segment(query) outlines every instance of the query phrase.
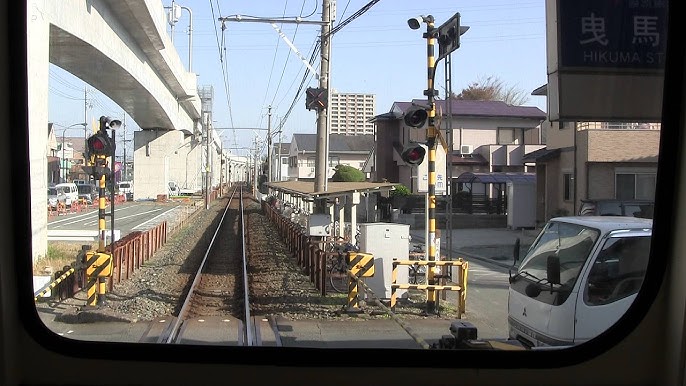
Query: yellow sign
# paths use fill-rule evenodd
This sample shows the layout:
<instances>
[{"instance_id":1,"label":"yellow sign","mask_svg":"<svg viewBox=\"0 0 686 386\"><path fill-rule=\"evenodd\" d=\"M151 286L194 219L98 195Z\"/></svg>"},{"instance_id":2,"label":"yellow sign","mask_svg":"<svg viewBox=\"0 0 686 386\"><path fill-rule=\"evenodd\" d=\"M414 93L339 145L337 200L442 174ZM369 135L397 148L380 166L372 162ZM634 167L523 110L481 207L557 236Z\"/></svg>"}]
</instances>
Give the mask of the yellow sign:
<instances>
[{"instance_id":1,"label":"yellow sign","mask_svg":"<svg viewBox=\"0 0 686 386\"><path fill-rule=\"evenodd\" d=\"M358 277L374 277L374 263L373 254L354 252L353 253L349 253L348 258L350 269L353 274Z\"/></svg>"},{"instance_id":2,"label":"yellow sign","mask_svg":"<svg viewBox=\"0 0 686 386\"><path fill-rule=\"evenodd\" d=\"M108 277L112 275L113 262L112 257L109 253L100 253L93 250L86 252L86 272L87 276Z\"/></svg>"}]
</instances>

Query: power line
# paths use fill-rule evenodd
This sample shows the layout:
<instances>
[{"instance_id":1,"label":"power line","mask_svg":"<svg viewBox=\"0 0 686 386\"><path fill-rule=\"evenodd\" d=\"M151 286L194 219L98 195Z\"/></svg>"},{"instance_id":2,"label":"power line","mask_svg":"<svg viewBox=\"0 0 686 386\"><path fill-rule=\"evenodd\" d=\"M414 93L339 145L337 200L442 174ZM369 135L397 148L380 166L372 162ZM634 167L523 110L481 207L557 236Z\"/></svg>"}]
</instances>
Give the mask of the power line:
<instances>
[{"instance_id":1,"label":"power line","mask_svg":"<svg viewBox=\"0 0 686 386\"><path fill-rule=\"evenodd\" d=\"M216 28L214 28L219 52L220 62L220 66L222 70L223 75L223 79L227 101L228 110L229 112L230 126L233 127L234 125L233 120L233 116L231 107L230 88L228 78L228 72L226 66L226 61L224 60L226 51L224 35L225 27L223 22L221 26L222 32L222 44L220 45L218 33ZM215 25L218 18L216 18L214 10L214 6L212 4L212 0L210 0L210 4L213 18ZM234 144L237 145L237 139L235 129L233 135ZM217 1L217 11L221 14L218 0Z\"/></svg>"}]
</instances>

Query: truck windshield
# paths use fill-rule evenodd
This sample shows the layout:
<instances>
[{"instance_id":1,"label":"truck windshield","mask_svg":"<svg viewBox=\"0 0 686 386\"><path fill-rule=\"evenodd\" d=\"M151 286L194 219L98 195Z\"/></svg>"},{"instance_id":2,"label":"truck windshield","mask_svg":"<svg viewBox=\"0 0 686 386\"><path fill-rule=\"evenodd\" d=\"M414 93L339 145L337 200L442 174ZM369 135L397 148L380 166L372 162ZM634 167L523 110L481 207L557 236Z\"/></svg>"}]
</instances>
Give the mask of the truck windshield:
<instances>
[{"instance_id":1,"label":"truck windshield","mask_svg":"<svg viewBox=\"0 0 686 386\"><path fill-rule=\"evenodd\" d=\"M560 262L560 284L568 286L572 286L576 280L584 263L588 257L592 248L599 236L599 230L579 225L559 222L550 222L531 247L522 262L518 271L521 275L541 279L542 283L547 283L547 260L550 255L558 255Z\"/></svg>"}]
</instances>

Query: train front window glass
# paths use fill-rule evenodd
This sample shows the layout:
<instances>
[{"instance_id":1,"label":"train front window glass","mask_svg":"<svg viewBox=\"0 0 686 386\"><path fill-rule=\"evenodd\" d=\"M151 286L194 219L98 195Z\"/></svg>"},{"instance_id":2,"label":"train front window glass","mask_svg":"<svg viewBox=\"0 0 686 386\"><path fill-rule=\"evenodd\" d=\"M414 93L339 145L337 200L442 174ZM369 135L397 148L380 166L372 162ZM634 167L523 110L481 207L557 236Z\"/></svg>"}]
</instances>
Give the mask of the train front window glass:
<instances>
[{"instance_id":1,"label":"train front window glass","mask_svg":"<svg viewBox=\"0 0 686 386\"><path fill-rule=\"evenodd\" d=\"M342 347L432 349L455 343L450 324L459 319L476 332L476 339L498 339L516 346L581 344L603 331L585 328L582 321L605 320L608 328L624 314L645 285L628 286L614 294L607 283L621 280L620 262L604 252L617 231L636 243L642 264L648 261L655 205L661 196L657 180L662 128L662 78L667 38L666 1L569 0L530 2L363 1L267 2L238 0L220 8L214 2L146 2L147 6L112 0L88 2L36 0L27 5L27 51L31 220L30 255L35 305L45 327L72 340L217 345L276 345L325 349ZM95 200L69 197L56 184L93 181ZM577 216L584 202L597 207L597 215ZM78 192L89 193L92 186L79 185Z\"/></svg>"}]
</instances>

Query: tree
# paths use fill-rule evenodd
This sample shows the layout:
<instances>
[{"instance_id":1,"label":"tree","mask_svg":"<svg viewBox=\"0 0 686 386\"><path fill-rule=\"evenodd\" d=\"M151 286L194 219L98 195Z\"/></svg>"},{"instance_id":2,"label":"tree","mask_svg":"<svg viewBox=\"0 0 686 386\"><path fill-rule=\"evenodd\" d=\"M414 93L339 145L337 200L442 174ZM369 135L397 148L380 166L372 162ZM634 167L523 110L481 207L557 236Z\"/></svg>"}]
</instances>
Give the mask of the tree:
<instances>
[{"instance_id":1,"label":"tree","mask_svg":"<svg viewBox=\"0 0 686 386\"><path fill-rule=\"evenodd\" d=\"M346 165L337 165L335 169L334 175L332 177L332 181L337 182L361 182L365 181L365 177L364 173L360 170L350 166Z\"/></svg>"},{"instance_id":2,"label":"tree","mask_svg":"<svg viewBox=\"0 0 686 386\"><path fill-rule=\"evenodd\" d=\"M522 105L528 101L529 97L526 91L519 89L514 85L508 86L500 79L494 76L480 77L477 81L470 83L468 87L462 90L459 94L451 93L451 98L461 100L481 100L502 101L510 105Z\"/></svg>"}]
</instances>

